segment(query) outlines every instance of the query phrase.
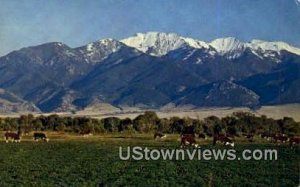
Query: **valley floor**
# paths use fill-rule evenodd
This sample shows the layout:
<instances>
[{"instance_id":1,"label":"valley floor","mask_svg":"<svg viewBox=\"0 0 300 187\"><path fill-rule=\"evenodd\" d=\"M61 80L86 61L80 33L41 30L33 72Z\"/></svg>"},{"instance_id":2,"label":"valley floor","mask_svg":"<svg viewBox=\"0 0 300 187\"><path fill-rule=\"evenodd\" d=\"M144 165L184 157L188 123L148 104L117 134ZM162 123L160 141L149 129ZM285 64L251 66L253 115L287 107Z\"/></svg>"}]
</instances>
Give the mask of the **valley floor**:
<instances>
[{"instance_id":1,"label":"valley floor","mask_svg":"<svg viewBox=\"0 0 300 187\"><path fill-rule=\"evenodd\" d=\"M291 117L295 119L295 121L300 121L300 104L290 104L286 105L263 106L259 109L252 112L249 108L241 107L231 108L227 107L219 108L188 108L190 107L182 108L154 109L148 109L156 112L159 118L168 118L176 116L179 117L188 117L196 119L202 119L209 116L214 115L218 117L223 117L231 115L234 112L241 112L239 111L247 112L251 112L258 116L263 115L275 119L279 119L285 117ZM46 115L57 114L63 116L85 116L95 118L117 117L122 119L126 118L130 118L132 119L145 112L145 110L138 108L124 108L121 110L106 104L99 108L89 108L85 110L76 112L75 115L67 112L49 113L32 113L37 116L40 115ZM0 113L0 117L17 117L23 114L28 114L26 113Z\"/></svg>"},{"instance_id":2,"label":"valley floor","mask_svg":"<svg viewBox=\"0 0 300 187\"><path fill-rule=\"evenodd\" d=\"M257 115L265 115L271 118L277 119L285 117L293 117L296 121L300 121L300 104L291 104L287 105L264 106L260 108L260 109L256 111L252 111L248 108L242 108L244 107L236 108L201 108L197 109L185 108L178 108L168 109L154 110L160 118L167 118L175 116L180 117L187 117L196 118L202 119L209 116L214 115L218 117L222 117L230 115L234 112L243 111L252 112ZM91 109L89 110L80 111L75 115L80 116L89 116L97 118L114 117L124 118L128 117L132 119L139 115L145 111L137 108L126 108L122 111L117 111L111 110L106 110L103 107L102 110Z\"/></svg>"},{"instance_id":3,"label":"valley floor","mask_svg":"<svg viewBox=\"0 0 300 187\"><path fill-rule=\"evenodd\" d=\"M136 146L147 147L151 149L157 148L166 149L178 148L179 144L178 135L170 135L166 139L158 141L154 140L151 134L134 134L130 135L114 134L108 134L93 136L86 138L77 135L67 134L49 133L50 142L46 143L42 142L34 142L30 136L25 137L21 143L10 143L0 142L0 186L127 186L223 186L297 186L299 183L299 174L300 148L291 148L287 145L276 146L278 145L255 143L257 144L240 143L236 145L235 150L240 151L246 149L278 149L278 160L269 161L221 160L212 160L208 161L200 160L192 160L178 161L174 160L140 161L129 160L123 161L119 159L119 147ZM201 149L219 148L223 150L224 146L220 145L213 147L209 141L200 141Z\"/></svg>"}]
</instances>

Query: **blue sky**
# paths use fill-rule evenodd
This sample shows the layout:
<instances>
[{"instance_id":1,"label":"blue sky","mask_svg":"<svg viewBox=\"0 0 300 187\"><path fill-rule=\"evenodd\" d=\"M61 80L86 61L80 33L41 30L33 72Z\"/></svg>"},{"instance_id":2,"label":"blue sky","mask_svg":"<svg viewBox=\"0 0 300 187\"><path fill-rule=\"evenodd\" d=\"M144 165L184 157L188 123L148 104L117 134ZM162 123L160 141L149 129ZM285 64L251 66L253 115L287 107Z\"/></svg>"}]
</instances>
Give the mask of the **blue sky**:
<instances>
[{"instance_id":1,"label":"blue sky","mask_svg":"<svg viewBox=\"0 0 300 187\"><path fill-rule=\"evenodd\" d=\"M300 47L300 0L0 0L0 56L12 51L24 47L48 42L57 41L63 42L72 47L80 46L93 41L104 38L112 38L119 39L127 37L139 32L155 31L164 32L174 32L184 36L196 38L201 40L208 41L221 37L233 36L243 41L249 41L254 38L272 41L284 41L296 46Z\"/></svg>"}]
</instances>

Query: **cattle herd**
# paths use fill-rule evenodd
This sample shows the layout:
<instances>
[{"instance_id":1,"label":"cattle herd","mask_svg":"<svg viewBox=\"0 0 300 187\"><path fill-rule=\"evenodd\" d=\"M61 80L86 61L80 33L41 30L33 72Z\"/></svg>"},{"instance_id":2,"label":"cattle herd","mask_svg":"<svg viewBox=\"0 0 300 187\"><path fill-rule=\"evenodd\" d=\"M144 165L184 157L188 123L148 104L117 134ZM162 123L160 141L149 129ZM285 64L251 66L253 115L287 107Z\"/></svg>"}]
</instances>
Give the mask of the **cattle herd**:
<instances>
[{"instance_id":1,"label":"cattle herd","mask_svg":"<svg viewBox=\"0 0 300 187\"><path fill-rule=\"evenodd\" d=\"M11 132L7 132L4 134L4 138L6 142L6 143L10 142L8 141L20 143L21 141L22 133L19 131L16 132L18 133ZM34 141L41 141L39 140L47 142L49 141L49 137L48 139L45 133L34 132L33 137Z\"/></svg>"},{"instance_id":2,"label":"cattle herd","mask_svg":"<svg viewBox=\"0 0 300 187\"><path fill-rule=\"evenodd\" d=\"M288 136L284 134L278 134L262 133L261 135L260 133L260 138L264 139L270 142L278 145L281 144L288 144L292 146L295 145L299 145L300 143L300 137ZM201 133L196 136L192 129L186 129L181 133L180 137L181 141L180 146L182 148L189 146L195 147L195 148L199 147L199 144L197 144L196 137L200 139L207 139L207 135ZM215 135L211 135L212 139L212 144L215 145L218 143L225 145L228 145L234 147L235 143L234 144L235 137L240 137L239 135L235 135L235 136L229 134L215 133ZM254 134L242 134L242 138L249 142L254 142ZM165 138L167 136L161 132L157 132L154 134L154 138L157 139Z\"/></svg>"},{"instance_id":3,"label":"cattle herd","mask_svg":"<svg viewBox=\"0 0 300 187\"><path fill-rule=\"evenodd\" d=\"M300 144L300 137L288 136L284 134L279 134L263 133L259 135L263 139L275 144L290 144L291 146ZM196 136L193 129L188 127L182 131L182 132L180 136L181 142L179 146L183 148L187 146L200 147L197 143L196 138L197 137L200 139L207 139L207 135L201 133ZM218 143L225 145L228 145L234 147L235 143L234 144L235 137L240 137L239 135L235 135L235 136L227 134L218 133L214 133L216 134L209 136L212 137L212 144L215 145ZM19 131L15 132L7 132L4 134L4 138L6 142L7 143L11 141L12 142L21 142L22 133ZM33 134L33 140L36 141L41 141L48 142L49 140L45 133L40 132L36 132L34 133ZM154 135L154 139L158 140L159 139L163 139L167 137L165 133L159 132L155 132ZM242 134L242 137L246 139L246 140L250 142L254 142L254 135L252 134ZM93 134L89 133L85 133L83 134L79 134L85 137L90 136Z\"/></svg>"},{"instance_id":4,"label":"cattle herd","mask_svg":"<svg viewBox=\"0 0 300 187\"><path fill-rule=\"evenodd\" d=\"M299 144L300 142L300 137L286 136L288 135L282 134L270 134L265 133L261 134L261 137L268 140L269 141L273 143L278 143L276 144L285 143L289 143L291 145Z\"/></svg>"}]
</instances>

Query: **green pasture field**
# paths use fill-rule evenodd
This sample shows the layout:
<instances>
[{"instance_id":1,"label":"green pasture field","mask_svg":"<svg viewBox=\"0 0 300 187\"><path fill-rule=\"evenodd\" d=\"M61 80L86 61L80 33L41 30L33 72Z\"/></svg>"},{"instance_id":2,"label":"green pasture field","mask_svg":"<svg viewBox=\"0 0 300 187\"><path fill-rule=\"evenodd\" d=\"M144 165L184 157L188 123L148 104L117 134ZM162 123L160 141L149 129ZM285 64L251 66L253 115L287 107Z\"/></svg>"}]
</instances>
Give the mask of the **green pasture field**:
<instances>
[{"instance_id":1,"label":"green pasture field","mask_svg":"<svg viewBox=\"0 0 300 187\"><path fill-rule=\"evenodd\" d=\"M122 161L119 157L119 146L125 147L130 146L138 146L152 148L164 149L179 148L179 135L168 136L166 140L153 140L152 135L132 134L134 135L110 134L93 136L84 138L76 135L56 134L49 134L50 142L34 142L30 136L24 137L24 141L20 143L5 143L2 139L0 143L0 186L76 186L194 186L295 186L299 185L300 150L299 147L291 147L287 145L276 145L258 142L252 144L245 142L237 142L235 148L237 152L247 149L278 149L278 160L267 161L223 160L216 160L206 161L202 160L166 161L162 160L154 161L136 161L132 160ZM212 146L210 140L204 141L200 141L201 149L210 148L217 148L224 149L223 145Z\"/></svg>"}]
</instances>

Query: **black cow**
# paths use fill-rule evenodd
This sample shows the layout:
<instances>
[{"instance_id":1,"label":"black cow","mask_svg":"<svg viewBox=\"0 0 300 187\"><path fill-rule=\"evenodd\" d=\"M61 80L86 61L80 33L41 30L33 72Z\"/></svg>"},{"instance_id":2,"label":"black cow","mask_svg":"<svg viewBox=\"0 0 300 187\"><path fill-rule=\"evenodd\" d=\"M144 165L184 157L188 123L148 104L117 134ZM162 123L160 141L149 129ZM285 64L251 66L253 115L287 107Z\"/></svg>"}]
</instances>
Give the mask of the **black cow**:
<instances>
[{"instance_id":1,"label":"black cow","mask_svg":"<svg viewBox=\"0 0 300 187\"><path fill-rule=\"evenodd\" d=\"M198 138L202 139L206 139L206 138L205 134L201 133L198 135Z\"/></svg>"},{"instance_id":2,"label":"black cow","mask_svg":"<svg viewBox=\"0 0 300 187\"><path fill-rule=\"evenodd\" d=\"M34 133L33 137L34 135L34 140L37 141L42 140L46 142L50 141L49 140L45 134L46 133Z\"/></svg>"}]
</instances>

